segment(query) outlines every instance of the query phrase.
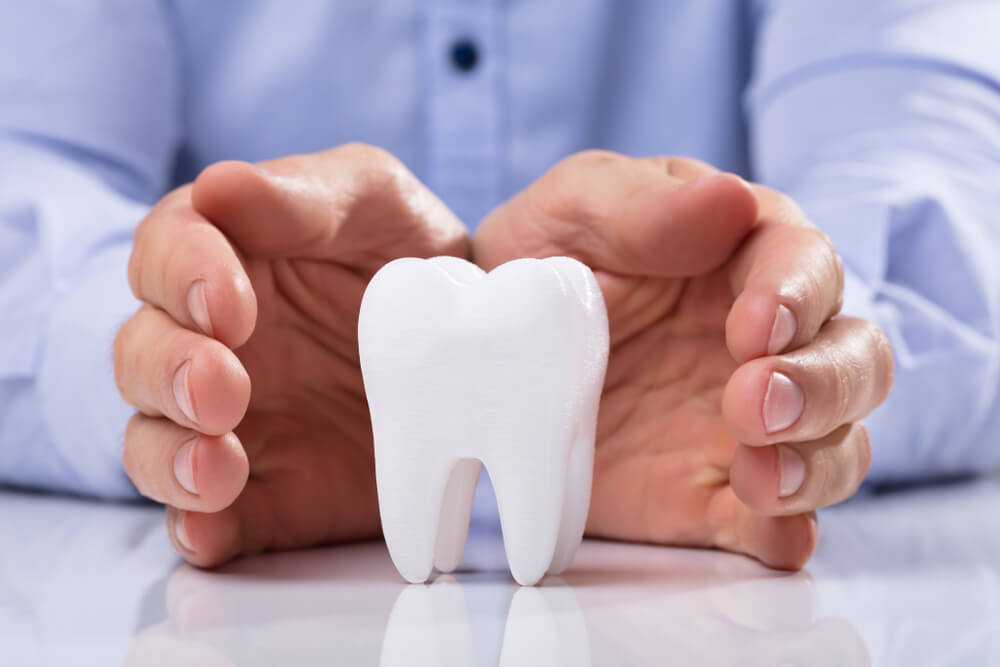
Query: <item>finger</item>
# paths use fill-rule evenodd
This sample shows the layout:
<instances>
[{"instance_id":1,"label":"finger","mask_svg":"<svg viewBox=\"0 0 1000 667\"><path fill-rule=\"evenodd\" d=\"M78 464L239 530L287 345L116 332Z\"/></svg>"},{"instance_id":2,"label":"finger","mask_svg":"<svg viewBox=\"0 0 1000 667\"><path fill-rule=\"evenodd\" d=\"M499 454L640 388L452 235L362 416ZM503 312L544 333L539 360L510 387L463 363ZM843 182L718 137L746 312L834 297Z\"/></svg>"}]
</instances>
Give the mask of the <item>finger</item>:
<instances>
[{"instance_id":1,"label":"finger","mask_svg":"<svg viewBox=\"0 0 1000 667\"><path fill-rule=\"evenodd\" d=\"M670 162L663 159L636 160L612 153L591 151L564 160L526 190L490 214L477 231L474 244L477 261L487 269L520 256L571 255L593 267L616 273L665 277L689 276L710 271L725 262L756 222L756 199L748 184L732 174L710 173L685 184L670 172Z\"/></svg>"},{"instance_id":2,"label":"finger","mask_svg":"<svg viewBox=\"0 0 1000 667\"><path fill-rule=\"evenodd\" d=\"M254 165L240 162L220 162L205 169L194 183L192 197L195 208L223 230L244 252L264 258L290 257L334 259L348 265L372 268L398 256L468 255L468 236L460 221L392 155L381 149L360 144L350 144L319 153L290 157Z\"/></svg>"},{"instance_id":3,"label":"finger","mask_svg":"<svg viewBox=\"0 0 1000 667\"><path fill-rule=\"evenodd\" d=\"M231 348L244 343L253 331L257 308L255 295L244 267L230 243L220 230L190 208L190 188L184 188L163 200L137 228L128 273L130 287L137 298L165 310L176 321L188 328L216 338Z\"/></svg>"},{"instance_id":4,"label":"finger","mask_svg":"<svg viewBox=\"0 0 1000 667\"><path fill-rule=\"evenodd\" d=\"M209 435L222 435L232 430L242 419L248 405L250 394L250 380L245 370L233 352L218 341L185 329L175 322L164 312L145 305L120 329L114 344L115 374L119 390L126 401L148 416L165 416L180 425Z\"/></svg>"},{"instance_id":5,"label":"finger","mask_svg":"<svg viewBox=\"0 0 1000 667\"><path fill-rule=\"evenodd\" d=\"M217 512L209 513L199 513L182 510L171 506L167 506L167 519L168 533L175 548L187 562L197 566L211 568L230 561L243 553L243 533L238 499L236 503Z\"/></svg>"},{"instance_id":6,"label":"finger","mask_svg":"<svg viewBox=\"0 0 1000 667\"><path fill-rule=\"evenodd\" d=\"M657 461L657 456L617 460L610 466L599 460L615 454L599 447L589 514L587 518L586 534L591 537L672 545L715 547L750 555L771 567L783 569L800 569L813 553L817 542L816 518L808 514L793 516L765 516L753 511L737 497L729 483L729 456L723 470L711 464L705 468L691 467L694 458L668 455ZM677 484L681 472L691 484Z\"/></svg>"},{"instance_id":7,"label":"finger","mask_svg":"<svg viewBox=\"0 0 1000 667\"><path fill-rule=\"evenodd\" d=\"M753 447L742 445L737 449L730 473L730 483L737 496L753 511L770 516L798 514L838 503L852 496L858 489L870 467L871 453L867 431L860 422L845 425L823 438L811 442L787 443L765 447Z\"/></svg>"},{"instance_id":8,"label":"finger","mask_svg":"<svg viewBox=\"0 0 1000 667\"><path fill-rule=\"evenodd\" d=\"M231 432L221 436L206 436L179 426L168 420L137 414L130 420L126 430L123 460L126 472L141 494L156 501L183 509L204 512L216 512L230 505L238 496L247 482L249 471L247 455L237 437Z\"/></svg>"},{"instance_id":9,"label":"finger","mask_svg":"<svg viewBox=\"0 0 1000 667\"><path fill-rule=\"evenodd\" d=\"M654 165L661 169L671 176L682 182L688 182L709 175L722 173L719 169L706 162L694 158L673 156L657 156L640 159L643 161Z\"/></svg>"},{"instance_id":10,"label":"finger","mask_svg":"<svg viewBox=\"0 0 1000 667\"><path fill-rule=\"evenodd\" d=\"M864 418L886 399L893 381L894 365L891 347L882 331L872 323L857 318L839 317L828 322L810 344L785 355L755 359L742 365L733 373L723 393L722 412L730 430L741 442L751 445L765 445L779 442L812 440L826 435L843 424Z\"/></svg>"},{"instance_id":11,"label":"finger","mask_svg":"<svg viewBox=\"0 0 1000 667\"><path fill-rule=\"evenodd\" d=\"M301 464L294 469L261 462L234 503L220 512L209 512L168 510L174 517L168 522L175 545L188 562L203 567L214 567L241 555L371 539L380 534L374 473L369 445L367 451L341 452L345 455L334 459L322 448L298 446L294 441L282 443L282 455L293 458Z\"/></svg>"},{"instance_id":12,"label":"finger","mask_svg":"<svg viewBox=\"0 0 1000 667\"><path fill-rule=\"evenodd\" d=\"M736 298L726 321L726 341L731 354L738 362L799 347L812 339L823 324L840 310L844 283L842 262L826 236L811 226L763 222L752 232L746 244L735 254L729 281Z\"/></svg>"},{"instance_id":13,"label":"finger","mask_svg":"<svg viewBox=\"0 0 1000 667\"><path fill-rule=\"evenodd\" d=\"M742 502L729 484L720 488L710 507L707 518L708 528L714 532L714 546L727 550L747 554L776 569L797 570L802 568L815 551L818 541L818 524L815 514L810 512L784 516L767 516L756 512Z\"/></svg>"},{"instance_id":14,"label":"finger","mask_svg":"<svg viewBox=\"0 0 1000 667\"><path fill-rule=\"evenodd\" d=\"M294 521L282 521L275 516L276 499L266 483L256 479L250 479L239 497L230 505L219 511L213 512L186 511L168 505L167 512L168 531L175 547L186 561L196 566L209 568L219 566L239 556L259 553L275 548L292 548L296 546L310 546L310 543L289 543L275 542L277 532L295 531Z\"/></svg>"}]
</instances>

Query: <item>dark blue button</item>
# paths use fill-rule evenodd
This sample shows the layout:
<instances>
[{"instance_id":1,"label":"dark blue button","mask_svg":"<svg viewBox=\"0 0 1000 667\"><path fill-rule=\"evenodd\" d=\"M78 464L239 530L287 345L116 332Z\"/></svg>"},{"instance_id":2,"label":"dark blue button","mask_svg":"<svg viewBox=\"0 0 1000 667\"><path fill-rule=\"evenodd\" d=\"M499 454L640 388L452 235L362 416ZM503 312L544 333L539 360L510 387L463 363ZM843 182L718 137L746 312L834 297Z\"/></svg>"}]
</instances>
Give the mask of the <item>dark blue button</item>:
<instances>
[{"instance_id":1,"label":"dark blue button","mask_svg":"<svg viewBox=\"0 0 1000 667\"><path fill-rule=\"evenodd\" d=\"M467 39L463 39L458 41L452 46L450 54L452 63L455 68L462 72L468 72L472 70L477 66L479 58L478 49L475 43Z\"/></svg>"}]
</instances>

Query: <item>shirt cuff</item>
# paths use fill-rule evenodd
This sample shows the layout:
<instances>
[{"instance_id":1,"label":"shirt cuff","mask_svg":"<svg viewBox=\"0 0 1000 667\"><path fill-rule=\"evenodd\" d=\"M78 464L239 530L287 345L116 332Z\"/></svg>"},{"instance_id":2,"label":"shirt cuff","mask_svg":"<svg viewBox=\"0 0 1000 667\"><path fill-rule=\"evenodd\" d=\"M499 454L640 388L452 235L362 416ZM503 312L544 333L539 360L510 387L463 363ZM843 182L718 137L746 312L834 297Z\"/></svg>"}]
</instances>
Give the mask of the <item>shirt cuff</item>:
<instances>
[{"instance_id":1,"label":"shirt cuff","mask_svg":"<svg viewBox=\"0 0 1000 667\"><path fill-rule=\"evenodd\" d=\"M104 497L129 498L138 494L123 470L122 459L125 426L134 411L120 396L114 379L113 360L113 342L119 328L138 308L139 303L131 293L126 279L131 243L121 243L106 247L91 257L80 279L56 297L45 334L43 350L36 378L41 416L53 444L52 454L63 459L52 467L69 473L52 485L73 492Z\"/></svg>"}]
</instances>

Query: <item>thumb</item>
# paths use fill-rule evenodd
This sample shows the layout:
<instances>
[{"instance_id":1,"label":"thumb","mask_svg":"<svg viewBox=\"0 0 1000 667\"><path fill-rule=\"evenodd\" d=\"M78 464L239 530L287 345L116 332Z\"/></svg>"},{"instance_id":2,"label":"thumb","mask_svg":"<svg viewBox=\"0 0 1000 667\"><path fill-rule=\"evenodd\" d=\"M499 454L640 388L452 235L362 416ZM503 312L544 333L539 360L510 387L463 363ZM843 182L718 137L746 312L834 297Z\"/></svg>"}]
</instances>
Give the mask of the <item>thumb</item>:
<instances>
[{"instance_id":1,"label":"thumb","mask_svg":"<svg viewBox=\"0 0 1000 667\"><path fill-rule=\"evenodd\" d=\"M660 277L686 277L708 272L720 266L752 229L757 217L757 200L749 185L737 176L719 172L694 161L662 158L634 159L610 153L585 153L570 157L483 220L474 240L476 260L487 269L520 256L570 255L597 269L625 275L644 275Z\"/></svg>"},{"instance_id":2,"label":"thumb","mask_svg":"<svg viewBox=\"0 0 1000 667\"><path fill-rule=\"evenodd\" d=\"M292 156L253 165L245 162L219 162L205 169L193 183L192 206L222 230L245 254L266 259L287 257L325 259L361 268L374 269L389 260L401 256L468 255L468 239L464 226L400 161L382 149L359 144L350 144L314 154Z\"/></svg>"}]
</instances>

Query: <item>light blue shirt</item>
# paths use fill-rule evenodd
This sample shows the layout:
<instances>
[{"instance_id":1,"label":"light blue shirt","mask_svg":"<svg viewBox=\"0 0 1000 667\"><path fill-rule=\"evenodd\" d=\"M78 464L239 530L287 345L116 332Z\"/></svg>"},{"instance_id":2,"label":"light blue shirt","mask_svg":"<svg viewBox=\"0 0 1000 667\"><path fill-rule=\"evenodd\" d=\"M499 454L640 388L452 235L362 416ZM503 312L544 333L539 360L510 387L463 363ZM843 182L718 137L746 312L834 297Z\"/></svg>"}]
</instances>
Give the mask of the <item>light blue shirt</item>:
<instances>
[{"instance_id":1,"label":"light blue shirt","mask_svg":"<svg viewBox=\"0 0 1000 667\"><path fill-rule=\"evenodd\" d=\"M533 2L509 0L261 1L34 0L0 5L0 480L107 496L134 495L120 463L123 430L131 411L118 397L112 377L111 346L117 328L137 307L125 280L132 230L158 197L218 159L260 160L358 140L380 145L395 153L470 226L571 152L596 146L635 155L690 155L787 192L833 238L848 268L845 311L875 320L888 333L897 353L897 380L891 399L868 420L874 446L873 478L897 479L982 469L1000 464L1000 342L1000 1L948 0L789 0L755 3L738 0ZM454 65L453 46L462 39L474 45L478 60L467 72Z\"/></svg>"}]
</instances>

